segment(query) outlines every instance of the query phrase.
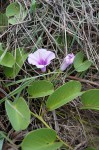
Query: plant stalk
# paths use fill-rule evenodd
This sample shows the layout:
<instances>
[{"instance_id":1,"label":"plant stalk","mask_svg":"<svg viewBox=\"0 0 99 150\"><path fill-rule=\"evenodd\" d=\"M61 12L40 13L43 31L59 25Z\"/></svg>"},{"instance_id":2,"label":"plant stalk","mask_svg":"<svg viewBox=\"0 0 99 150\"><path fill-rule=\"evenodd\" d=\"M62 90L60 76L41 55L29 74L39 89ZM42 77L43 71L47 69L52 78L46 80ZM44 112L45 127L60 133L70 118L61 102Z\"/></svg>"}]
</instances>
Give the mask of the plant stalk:
<instances>
[{"instance_id":1,"label":"plant stalk","mask_svg":"<svg viewBox=\"0 0 99 150\"><path fill-rule=\"evenodd\" d=\"M47 128L51 129L51 127L46 123L42 117L37 114L36 114L32 112L31 113L31 114L43 123ZM73 150L73 148L62 140L58 135L56 136L59 141L61 142L67 147L71 150Z\"/></svg>"}]
</instances>

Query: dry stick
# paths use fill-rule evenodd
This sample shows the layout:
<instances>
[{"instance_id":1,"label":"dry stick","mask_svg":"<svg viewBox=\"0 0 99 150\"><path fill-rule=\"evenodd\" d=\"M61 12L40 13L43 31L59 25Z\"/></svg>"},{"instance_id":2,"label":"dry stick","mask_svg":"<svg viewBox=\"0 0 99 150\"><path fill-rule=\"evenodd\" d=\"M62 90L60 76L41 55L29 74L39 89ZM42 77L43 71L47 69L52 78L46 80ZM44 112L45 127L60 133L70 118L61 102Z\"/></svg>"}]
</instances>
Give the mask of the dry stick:
<instances>
[{"instance_id":1,"label":"dry stick","mask_svg":"<svg viewBox=\"0 0 99 150\"><path fill-rule=\"evenodd\" d=\"M95 82L83 79L75 77L76 76L68 76L67 78L80 81L81 82L88 83L99 87L99 84Z\"/></svg>"},{"instance_id":2,"label":"dry stick","mask_svg":"<svg viewBox=\"0 0 99 150\"><path fill-rule=\"evenodd\" d=\"M11 139L9 139L9 137L5 135L2 131L0 131L0 135L4 138L10 143L11 143L12 147L16 150L18 150L18 146L13 143Z\"/></svg>"},{"instance_id":3,"label":"dry stick","mask_svg":"<svg viewBox=\"0 0 99 150\"><path fill-rule=\"evenodd\" d=\"M55 129L58 133L59 129L59 125L57 121L57 117L56 112L54 109L52 112L55 124Z\"/></svg>"},{"instance_id":4,"label":"dry stick","mask_svg":"<svg viewBox=\"0 0 99 150\"><path fill-rule=\"evenodd\" d=\"M85 141L77 145L74 149L74 150L78 150L83 147L85 148L87 146L87 142Z\"/></svg>"},{"instance_id":5,"label":"dry stick","mask_svg":"<svg viewBox=\"0 0 99 150\"><path fill-rule=\"evenodd\" d=\"M36 16L42 26L49 36L55 43L60 51L63 53L63 52L58 45L56 41L53 37L49 32L47 28L46 28L42 22L42 18L39 18L38 14L36 14Z\"/></svg>"},{"instance_id":6,"label":"dry stick","mask_svg":"<svg viewBox=\"0 0 99 150\"><path fill-rule=\"evenodd\" d=\"M0 39L1 38L12 28L12 26L10 27L4 32L2 32L4 33L0 35Z\"/></svg>"}]
</instances>

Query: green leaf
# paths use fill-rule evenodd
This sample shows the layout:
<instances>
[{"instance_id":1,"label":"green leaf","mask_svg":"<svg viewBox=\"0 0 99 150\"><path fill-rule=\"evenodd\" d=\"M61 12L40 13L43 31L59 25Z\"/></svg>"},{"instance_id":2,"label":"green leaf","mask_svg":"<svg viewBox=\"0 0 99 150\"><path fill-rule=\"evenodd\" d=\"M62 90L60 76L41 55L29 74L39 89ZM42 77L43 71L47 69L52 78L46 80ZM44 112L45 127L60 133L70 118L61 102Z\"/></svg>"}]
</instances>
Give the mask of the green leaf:
<instances>
[{"instance_id":1,"label":"green leaf","mask_svg":"<svg viewBox=\"0 0 99 150\"><path fill-rule=\"evenodd\" d=\"M0 13L0 31L3 31L8 24L8 19L5 13Z\"/></svg>"},{"instance_id":2,"label":"green leaf","mask_svg":"<svg viewBox=\"0 0 99 150\"><path fill-rule=\"evenodd\" d=\"M75 57L74 62L74 66L76 69L79 65L80 64L83 62L84 56L82 52L78 52Z\"/></svg>"},{"instance_id":3,"label":"green leaf","mask_svg":"<svg viewBox=\"0 0 99 150\"><path fill-rule=\"evenodd\" d=\"M83 104L82 110L83 109L88 109L99 110L99 89L93 89L86 91L83 95L82 93L81 100Z\"/></svg>"},{"instance_id":4,"label":"green leaf","mask_svg":"<svg viewBox=\"0 0 99 150\"><path fill-rule=\"evenodd\" d=\"M84 150L95 150L97 149L91 148L87 148Z\"/></svg>"},{"instance_id":5,"label":"green leaf","mask_svg":"<svg viewBox=\"0 0 99 150\"><path fill-rule=\"evenodd\" d=\"M31 13L36 10L36 0L32 0L30 9L30 13Z\"/></svg>"},{"instance_id":6,"label":"green leaf","mask_svg":"<svg viewBox=\"0 0 99 150\"><path fill-rule=\"evenodd\" d=\"M30 122L30 111L27 104L26 104L25 100L21 97L18 99L16 100L18 101L12 102L8 100L6 100L5 105L6 111L9 119L14 129L17 131L23 130L27 128Z\"/></svg>"},{"instance_id":7,"label":"green leaf","mask_svg":"<svg viewBox=\"0 0 99 150\"><path fill-rule=\"evenodd\" d=\"M14 64L13 68L4 67L4 72L7 77L15 78L18 74L22 67L24 63L24 62L26 59L28 55L29 54L25 54L24 51L24 49L20 48L18 49L16 49L15 54L16 58L15 59L15 66Z\"/></svg>"},{"instance_id":8,"label":"green leaf","mask_svg":"<svg viewBox=\"0 0 99 150\"><path fill-rule=\"evenodd\" d=\"M7 95L9 98L16 94L20 93L24 88L25 90L25 87L29 85L34 79L30 79L32 80L27 80L24 84L24 82L14 90L12 91ZM0 100L0 104L6 100L6 95L4 98Z\"/></svg>"},{"instance_id":9,"label":"green leaf","mask_svg":"<svg viewBox=\"0 0 99 150\"><path fill-rule=\"evenodd\" d=\"M74 67L77 72L81 72L87 70L91 65L92 64L91 61L85 60L87 61L83 61L84 57L83 53L81 52L80 52L76 54L74 61Z\"/></svg>"},{"instance_id":10,"label":"green leaf","mask_svg":"<svg viewBox=\"0 0 99 150\"><path fill-rule=\"evenodd\" d=\"M0 150L2 150L3 146L4 138L0 133ZM1 130L0 132L2 132Z\"/></svg>"},{"instance_id":11,"label":"green leaf","mask_svg":"<svg viewBox=\"0 0 99 150\"><path fill-rule=\"evenodd\" d=\"M28 93L34 98L42 97L52 94L54 92L54 88L52 83L45 80L40 80L42 81L36 81L31 84L28 88Z\"/></svg>"},{"instance_id":12,"label":"green leaf","mask_svg":"<svg viewBox=\"0 0 99 150\"><path fill-rule=\"evenodd\" d=\"M6 9L6 15L8 18L8 22L13 25L20 22L21 21L22 22L26 16L27 14L26 10L24 8L21 4L21 3L14 2L10 4L9 4L7 8Z\"/></svg>"},{"instance_id":13,"label":"green leaf","mask_svg":"<svg viewBox=\"0 0 99 150\"><path fill-rule=\"evenodd\" d=\"M22 150L56 150L62 146L62 143L60 142L55 142L56 138L56 132L53 130L45 128L41 128L43 129L40 129L30 132L24 139L21 145L22 146Z\"/></svg>"},{"instance_id":14,"label":"green leaf","mask_svg":"<svg viewBox=\"0 0 99 150\"><path fill-rule=\"evenodd\" d=\"M2 66L6 66L6 67L12 67L14 64L15 62L14 58L11 53L7 52L4 54L4 51L2 51L0 50L0 65L2 65ZM3 56L3 54L5 55ZM3 57L2 56L3 56ZM1 57L2 57L2 58Z\"/></svg>"},{"instance_id":15,"label":"green leaf","mask_svg":"<svg viewBox=\"0 0 99 150\"><path fill-rule=\"evenodd\" d=\"M62 48L64 47L64 41L63 36L59 35L54 37L56 38L55 39L59 46Z\"/></svg>"},{"instance_id":16,"label":"green leaf","mask_svg":"<svg viewBox=\"0 0 99 150\"><path fill-rule=\"evenodd\" d=\"M76 81L71 81L64 84L64 85L60 87L50 96L49 97L47 101L46 105L49 111L56 109L67 103L71 101L82 94L80 91L81 90L81 86L80 82Z\"/></svg>"},{"instance_id":17,"label":"green leaf","mask_svg":"<svg viewBox=\"0 0 99 150\"><path fill-rule=\"evenodd\" d=\"M0 43L0 51L3 51L2 43Z\"/></svg>"},{"instance_id":18,"label":"green leaf","mask_svg":"<svg viewBox=\"0 0 99 150\"><path fill-rule=\"evenodd\" d=\"M78 66L78 68L75 68L77 72L80 72L85 71L90 67L92 63L90 61L86 60L86 61Z\"/></svg>"},{"instance_id":19,"label":"green leaf","mask_svg":"<svg viewBox=\"0 0 99 150\"><path fill-rule=\"evenodd\" d=\"M14 3L11 3L7 6L6 11L6 13L7 17L11 17L16 15L17 17L19 15L21 10L20 9L20 5L16 2L12 2Z\"/></svg>"},{"instance_id":20,"label":"green leaf","mask_svg":"<svg viewBox=\"0 0 99 150\"><path fill-rule=\"evenodd\" d=\"M0 139L0 150L2 150L3 146L4 139L2 139L4 138Z\"/></svg>"}]
</instances>

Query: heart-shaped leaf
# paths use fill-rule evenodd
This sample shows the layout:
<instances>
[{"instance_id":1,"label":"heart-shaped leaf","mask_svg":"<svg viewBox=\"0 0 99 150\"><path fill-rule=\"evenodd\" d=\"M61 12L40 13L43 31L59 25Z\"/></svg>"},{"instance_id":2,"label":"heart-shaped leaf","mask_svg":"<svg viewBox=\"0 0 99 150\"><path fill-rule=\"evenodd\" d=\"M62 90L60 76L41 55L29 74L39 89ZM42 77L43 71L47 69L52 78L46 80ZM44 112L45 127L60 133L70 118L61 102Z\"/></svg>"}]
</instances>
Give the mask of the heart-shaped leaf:
<instances>
[{"instance_id":1,"label":"heart-shaped leaf","mask_svg":"<svg viewBox=\"0 0 99 150\"><path fill-rule=\"evenodd\" d=\"M83 109L90 109L99 110L99 89L92 89L90 90L89 90L82 94L81 99L81 100L83 104L82 110Z\"/></svg>"},{"instance_id":2,"label":"heart-shaped leaf","mask_svg":"<svg viewBox=\"0 0 99 150\"><path fill-rule=\"evenodd\" d=\"M18 49L16 49L15 54L15 66L14 64L13 68L4 67L4 72L7 77L15 78L21 69L23 64L24 64L24 62L26 59L28 55L29 54L25 54L24 51L24 49L20 48Z\"/></svg>"},{"instance_id":3,"label":"heart-shaped leaf","mask_svg":"<svg viewBox=\"0 0 99 150\"><path fill-rule=\"evenodd\" d=\"M20 11L20 7L19 3L15 2L14 2L12 3L11 3L7 6L6 11L7 18L8 17L12 17L16 15L17 17L19 15L21 10Z\"/></svg>"},{"instance_id":4,"label":"heart-shaped leaf","mask_svg":"<svg viewBox=\"0 0 99 150\"><path fill-rule=\"evenodd\" d=\"M23 21L27 14L26 10L24 8L21 4L21 3L14 2L10 4L9 4L7 8L6 9L6 15L8 18L8 22L13 25L20 22L21 21Z\"/></svg>"},{"instance_id":5,"label":"heart-shaped leaf","mask_svg":"<svg viewBox=\"0 0 99 150\"><path fill-rule=\"evenodd\" d=\"M42 81L34 81L28 88L28 93L34 98L42 97L52 94L54 92L54 88L52 83L45 80L40 80Z\"/></svg>"},{"instance_id":6,"label":"heart-shaped leaf","mask_svg":"<svg viewBox=\"0 0 99 150\"><path fill-rule=\"evenodd\" d=\"M27 128L30 122L30 111L27 104L26 104L25 100L21 97L14 102L12 102L8 100L6 100L5 105L6 111L9 119L14 129L17 131L23 130Z\"/></svg>"},{"instance_id":7,"label":"heart-shaped leaf","mask_svg":"<svg viewBox=\"0 0 99 150\"><path fill-rule=\"evenodd\" d=\"M56 132L53 130L45 128L41 128L43 129L40 129L30 132L24 139L21 145L22 146L22 150L56 150L62 146L62 143L60 142L55 142L56 138Z\"/></svg>"},{"instance_id":8,"label":"heart-shaped leaf","mask_svg":"<svg viewBox=\"0 0 99 150\"><path fill-rule=\"evenodd\" d=\"M84 57L83 53L81 52L80 52L76 54L74 61L74 67L77 72L81 72L87 70L91 65L92 64L91 61L85 60L87 61L83 61Z\"/></svg>"},{"instance_id":9,"label":"heart-shaped leaf","mask_svg":"<svg viewBox=\"0 0 99 150\"><path fill-rule=\"evenodd\" d=\"M14 58L11 53L7 52L4 54L4 57L1 59L0 60L0 65L8 67L12 67L13 66L15 62ZM0 57L2 56L4 52L5 51L1 51L0 49Z\"/></svg>"},{"instance_id":10,"label":"heart-shaped leaf","mask_svg":"<svg viewBox=\"0 0 99 150\"><path fill-rule=\"evenodd\" d=\"M47 101L46 105L49 111L56 109L65 104L71 101L82 94L80 91L81 90L81 86L80 82L76 81L71 81L64 84L64 85L60 87L51 95L49 97Z\"/></svg>"}]
</instances>

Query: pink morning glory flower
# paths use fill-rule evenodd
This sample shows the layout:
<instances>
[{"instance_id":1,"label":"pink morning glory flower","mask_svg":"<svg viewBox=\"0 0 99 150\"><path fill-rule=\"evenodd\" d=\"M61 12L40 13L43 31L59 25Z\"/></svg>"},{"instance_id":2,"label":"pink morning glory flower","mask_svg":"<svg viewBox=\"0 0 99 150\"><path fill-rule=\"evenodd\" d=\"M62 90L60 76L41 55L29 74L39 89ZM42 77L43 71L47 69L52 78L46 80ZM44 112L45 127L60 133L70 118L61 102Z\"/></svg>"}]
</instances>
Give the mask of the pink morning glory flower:
<instances>
[{"instance_id":1,"label":"pink morning glory flower","mask_svg":"<svg viewBox=\"0 0 99 150\"><path fill-rule=\"evenodd\" d=\"M49 51L48 51L45 49L39 49L33 53L29 54L28 59L28 63L34 65L38 68L40 68L42 72L45 72L46 70L46 66L47 66L51 63L51 59L52 60L55 58L55 54L53 52Z\"/></svg>"},{"instance_id":2,"label":"pink morning glory flower","mask_svg":"<svg viewBox=\"0 0 99 150\"><path fill-rule=\"evenodd\" d=\"M64 59L60 67L60 70L63 71L70 65L73 63L75 57L73 53L69 54L64 58Z\"/></svg>"}]
</instances>

